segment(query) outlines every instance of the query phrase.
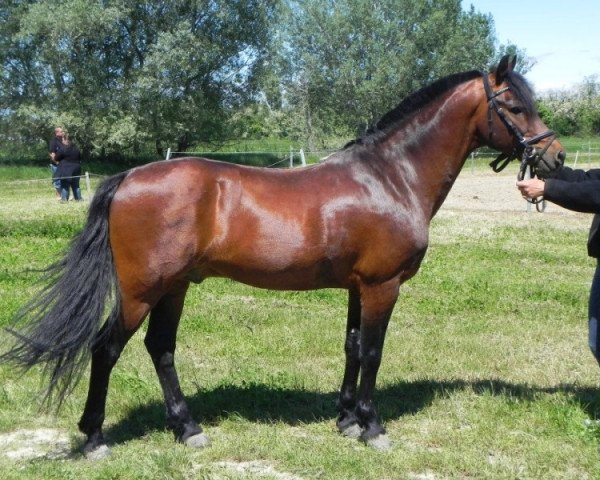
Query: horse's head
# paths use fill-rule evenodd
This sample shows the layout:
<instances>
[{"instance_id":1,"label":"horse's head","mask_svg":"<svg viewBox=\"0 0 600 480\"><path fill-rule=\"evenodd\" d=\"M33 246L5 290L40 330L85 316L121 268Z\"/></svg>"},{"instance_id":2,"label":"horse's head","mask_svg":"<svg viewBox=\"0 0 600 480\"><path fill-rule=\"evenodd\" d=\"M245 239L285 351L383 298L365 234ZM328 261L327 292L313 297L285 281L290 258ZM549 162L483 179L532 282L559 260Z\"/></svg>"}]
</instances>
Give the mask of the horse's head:
<instances>
[{"instance_id":1,"label":"horse's head","mask_svg":"<svg viewBox=\"0 0 600 480\"><path fill-rule=\"evenodd\" d=\"M556 139L556 135L540 120L534 101L532 91L525 79L515 71L516 57L506 55L491 74L482 73L487 105L487 109L479 109L481 117L478 122L479 135L485 144L503 153L491 164L495 171L499 171L515 158L521 159L521 176L529 166L536 175L543 178L550 176L563 165L566 156L562 146Z\"/></svg>"}]
</instances>

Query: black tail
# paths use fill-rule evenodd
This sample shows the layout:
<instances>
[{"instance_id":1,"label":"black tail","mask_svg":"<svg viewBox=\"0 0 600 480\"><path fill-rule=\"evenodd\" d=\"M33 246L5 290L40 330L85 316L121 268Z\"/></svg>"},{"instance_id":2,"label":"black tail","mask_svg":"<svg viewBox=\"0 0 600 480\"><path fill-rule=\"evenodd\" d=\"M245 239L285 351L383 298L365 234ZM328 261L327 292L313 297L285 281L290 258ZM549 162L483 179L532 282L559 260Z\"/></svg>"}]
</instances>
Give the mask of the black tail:
<instances>
[{"instance_id":1,"label":"black tail","mask_svg":"<svg viewBox=\"0 0 600 480\"><path fill-rule=\"evenodd\" d=\"M16 322L28 321L21 331L8 329L17 339L13 348L0 357L0 361L10 361L27 370L38 364L43 364L49 383L45 398L47 405L56 401L58 408L77 383L89 361L94 344L101 340L100 326L108 300L112 298L113 306L103 332L107 332L118 318L119 296L108 233L108 213L115 192L126 175L125 172L106 179L99 187L91 203L86 226L80 234L73 239L64 258L49 266L44 272L43 281L47 286L17 314Z\"/></svg>"}]
</instances>

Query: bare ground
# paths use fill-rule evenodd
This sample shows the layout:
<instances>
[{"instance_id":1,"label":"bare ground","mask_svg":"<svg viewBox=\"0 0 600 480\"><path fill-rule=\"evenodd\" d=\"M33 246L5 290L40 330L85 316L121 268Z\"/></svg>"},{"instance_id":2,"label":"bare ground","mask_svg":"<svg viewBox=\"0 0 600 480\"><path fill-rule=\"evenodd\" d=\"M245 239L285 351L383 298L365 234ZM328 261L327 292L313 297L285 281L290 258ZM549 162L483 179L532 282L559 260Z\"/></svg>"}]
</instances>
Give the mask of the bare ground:
<instances>
[{"instance_id":1,"label":"bare ground","mask_svg":"<svg viewBox=\"0 0 600 480\"><path fill-rule=\"evenodd\" d=\"M538 213L535 206L527 203L521 196L516 186L516 176L511 174L478 173L474 174L464 170L457 179L438 214L441 218L456 217L466 218L464 223L486 221L492 224L509 224L520 225L526 222L540 222L551 221L554 228L587 228L591 220L589 215L570 211L546 201L546 208L543 214Z\"/></svg>"}]
</instances>

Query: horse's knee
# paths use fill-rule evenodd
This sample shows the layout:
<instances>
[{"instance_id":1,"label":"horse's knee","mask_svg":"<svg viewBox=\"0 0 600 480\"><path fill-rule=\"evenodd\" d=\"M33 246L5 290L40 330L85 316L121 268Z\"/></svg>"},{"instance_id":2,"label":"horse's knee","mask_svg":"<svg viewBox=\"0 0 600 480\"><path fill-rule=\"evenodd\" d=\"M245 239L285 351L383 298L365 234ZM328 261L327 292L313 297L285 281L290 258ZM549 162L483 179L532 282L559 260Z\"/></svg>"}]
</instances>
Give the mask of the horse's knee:
<instances>
[{"instance_id":1,"label":"horse's knee","mask_svg":"<svg viewBox=\"0 0 600 480\"><path fill-rule=\"evenodd\" d=\"M378 369L381 363L382 355L382 348L370 348L360 352L360 358L361 368L365 371L370 371Z\"/></svg>"},{"instance_id":2,"label":"horse's knee","mask_svg":"<svg viewBox=\"0 0 600 480\"><path fill-rule=\"evenodd\" d=\"M345 351L346 355L353 357L358 357L359 353L360 345L360 329L351 329L348 333L346 338L345 347Z\"/></svg>"}]
</instances>

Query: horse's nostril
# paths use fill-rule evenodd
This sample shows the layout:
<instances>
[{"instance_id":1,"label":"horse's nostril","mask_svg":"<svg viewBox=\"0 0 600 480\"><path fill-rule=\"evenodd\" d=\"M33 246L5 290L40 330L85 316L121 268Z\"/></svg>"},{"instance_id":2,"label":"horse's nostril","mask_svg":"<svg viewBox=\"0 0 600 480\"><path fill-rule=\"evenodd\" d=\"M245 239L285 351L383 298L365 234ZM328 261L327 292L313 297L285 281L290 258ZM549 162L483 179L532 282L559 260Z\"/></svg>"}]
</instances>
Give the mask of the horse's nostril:
<instances>
[{"instance_id":1,"label":"horse's nostril","mask_svg":"<svg viewBox=\"0 0 600 480\"><path fill-rule=\"evenodd\" d=\"M564 162L566 158L566 154L565 152L561 150L557 155L558 160L562 162Z\"/></svg>"}]
</instances>

